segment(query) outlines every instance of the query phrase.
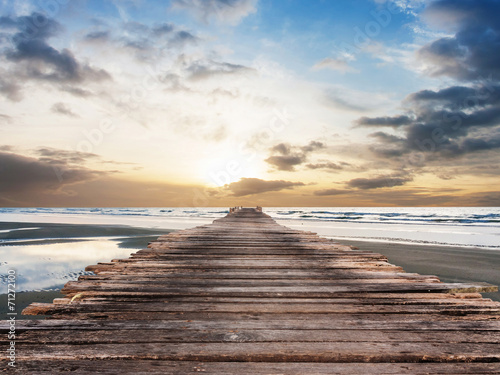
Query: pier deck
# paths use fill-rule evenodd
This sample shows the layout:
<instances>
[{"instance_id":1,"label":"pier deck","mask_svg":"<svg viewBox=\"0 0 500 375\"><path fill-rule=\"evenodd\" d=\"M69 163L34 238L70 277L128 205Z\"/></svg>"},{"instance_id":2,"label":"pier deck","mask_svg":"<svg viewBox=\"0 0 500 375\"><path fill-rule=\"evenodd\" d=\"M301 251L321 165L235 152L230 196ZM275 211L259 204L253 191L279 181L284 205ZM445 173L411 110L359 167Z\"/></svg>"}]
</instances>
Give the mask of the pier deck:
<instances>
[{"instance_id":1,"label":"pier deck","mask_svg":"<svg viewBox=\"0 0 500 375\"><path fill-rule=\"evenodd\" d=\"M383 255L350 248L310 232L294 230L277 224L272 218L256 209L238 208L212 224L175 232L161 237L130 257L87 267L94 275L80 277L78 281L68 282L63 290L67 298L56 299L53 304L33 303L23 313L50 315L47 320L17 321L16 354L17 373L32 373L187 374L466 374L500 374L500 304L484 298L478 293L497 290L489 284L441 283L437 277L408 273L389 263ZM2 322L2 347L7 347L7 324ZM3 371L16 372L6 366L6 351L2 350Z\"/></svg>"}]
</instances>

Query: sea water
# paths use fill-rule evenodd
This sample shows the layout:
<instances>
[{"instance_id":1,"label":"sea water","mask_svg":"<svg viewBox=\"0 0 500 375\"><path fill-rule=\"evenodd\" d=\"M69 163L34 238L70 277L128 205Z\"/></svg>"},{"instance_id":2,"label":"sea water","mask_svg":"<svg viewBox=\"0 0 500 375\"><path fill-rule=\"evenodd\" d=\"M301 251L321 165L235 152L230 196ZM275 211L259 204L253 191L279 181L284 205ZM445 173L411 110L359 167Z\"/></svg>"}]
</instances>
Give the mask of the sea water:
<instances>
[{"instance_id":1,"label":"sea water","mask_svg":"<svg viewBox=\"0 0 500 375\"><path fill-rule=\"evenodd\" d=\"M500 250L500 207L441 207L395 208L391 207L375 208L282 207L278 208L270 207L263 210L279 223L290 227L312 231L324 236L341 239L411 243L426 245L441 245L475 247L496 250ZM226 216L228 208L0 208L0 221L7 222L60 223L89 224L128 225L148 228L169 229L182 229L210 223L215 219Z\"/></svg>"}]
</instances>

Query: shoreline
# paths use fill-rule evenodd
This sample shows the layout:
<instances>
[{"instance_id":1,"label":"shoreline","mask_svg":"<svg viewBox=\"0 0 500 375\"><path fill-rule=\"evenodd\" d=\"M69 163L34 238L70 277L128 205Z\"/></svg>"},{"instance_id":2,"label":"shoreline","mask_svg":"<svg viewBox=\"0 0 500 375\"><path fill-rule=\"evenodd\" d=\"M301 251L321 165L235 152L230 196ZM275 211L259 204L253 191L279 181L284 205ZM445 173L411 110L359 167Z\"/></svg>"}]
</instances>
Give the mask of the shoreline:
<instances>
[{"instance_id":1,"label":"shoreline","mask_svg":"<svg viewBox=\"0 0 500 375\"><path fill-rule=\"evenodd\" d=\"M15 269L18 277L16 284L15 304L18 320L35 319L43 319L44 316L21 315L21 311L33 302L52 302L54 298L64 297L57 288L64 286L68 281L77 279L79 270L83 271L86 266L115 258L128 258L128 256L117 254L129 254L146 247L149 242L172 231L167 229L141 228L123 225L109 225L25 222L0 222L0 274L5 275L9 269ZM7 285L2 277L0 296L0 317L5 318L8 311L7 296ZM26 279L34 279L31 285L52 280L49 286L46 282L47 289L34 290L33 286L27 290L20 289ZM106 244L101 252L96 249L95 253L88 254L98 244ZM92 249L77 250L87 243ZM76 266L72 261L77 262Z\"/></svg>"},{"instance_id":2,"label":"shoreline","mask_svg":"<svg viewBox=\"0 0 500 375\"><path fill-rule=\"evenodd\" d=\"M418 244L357 240L335 238L339 243L382 254L388 257L390 263L401 266L405 272L438 276L442 282L487 282L494 285L500 285L500 275L497 270L500 269L500 252L492 250L459 246L444 246L428 244ZM112 237L118 248L138 250L146 247L148 242L155 239L160 235L172 231L167 229L143 228L122 225L82 224L62 224L29 222L15 223L0 222L0 229L4 230L0 235L0 241L14 240L10 245L11 252L17 246L28 246L33 247L61 243L71 244L77 242L88 241L90 237L94 238L98 237L107 238ZM19 312L32 302L50 302L54 299L63 296L59 291L51 290L41 291L26 291L17 293ZM0 314L5 315L6 294L0 292ZM484 293L484 297L500 301L500 292ZM5 229L18 229L23 227L30 228L6 233ZM17 319L33 319L35 317L19 315ZM30 239L29 243L23 243L21 239ZM112 259L111 253L104 261L108 261ZM89 260L87 265L97 263ZM2 273L6 270L2 266Z\"/></svg>"}]
</instances>

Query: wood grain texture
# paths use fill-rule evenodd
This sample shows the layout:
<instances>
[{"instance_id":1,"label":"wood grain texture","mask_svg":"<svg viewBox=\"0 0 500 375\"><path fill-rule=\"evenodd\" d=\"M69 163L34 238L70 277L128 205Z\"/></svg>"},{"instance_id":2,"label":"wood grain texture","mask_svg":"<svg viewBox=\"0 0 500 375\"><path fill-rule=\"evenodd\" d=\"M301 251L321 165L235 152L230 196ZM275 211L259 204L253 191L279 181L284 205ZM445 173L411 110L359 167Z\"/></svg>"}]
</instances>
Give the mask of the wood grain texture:
<instances>
[{"instance_id":1,"label":"wood grain texture","mask_svg":"<svg viewBox=\"0 0 500 375\"><path fill-rule=\"evenodd\" d=\"M47 374L63 372L78 374L188 374L195 373L220 374L500 374L500 304L484 298L478 293L498 290L495 286L482 283L442 283L436 276L405 273L400 267L390 264L385 256L349 247L311 233L283 227L257 209L237 209L211 224L171 233L159 238L127 259L117 259L86 267L96 275L82 275L77 282L68 282L62 290L66 296L51 303L34 303L25 309L24 314L49 315L47 320L18 321L16 343L18 367L4 371L26 374ZM2 345L7 345L8 323L0 323ZM4 350L0 355L4 364L7 359Z\"/></svg>"}]
</instances>

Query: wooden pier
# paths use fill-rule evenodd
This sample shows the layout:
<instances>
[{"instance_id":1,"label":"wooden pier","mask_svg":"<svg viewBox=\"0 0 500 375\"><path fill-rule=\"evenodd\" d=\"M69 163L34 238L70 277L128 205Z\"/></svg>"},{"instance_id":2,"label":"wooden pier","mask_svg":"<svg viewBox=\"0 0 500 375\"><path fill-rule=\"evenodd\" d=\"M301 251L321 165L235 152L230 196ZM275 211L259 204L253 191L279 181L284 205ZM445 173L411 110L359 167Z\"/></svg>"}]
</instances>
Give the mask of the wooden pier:
<instances>
[{"instance_id":1,"label":"wooden pier","mask_svg":"<svg viewBox=\"0 0 500 375\"><path fill-rule=\"evenodd\" d=\"M31 374L71 373L146 374L313 374L500 374L500 304L481 297L480 292L495 291L496 287L486 284L441 283L437 277L406 273L379 254L351 248L309 232L295 230L279 225L269 216L256 209L238 207L212 224L174 232L160 238L128 258L86 267L96 275L80 277L78 281L68 282L63 290L67 298L56 299L53 304L33 303L23 313L50 315L47 320L17 321L16 356L17 371L6 367L6 349L1 354L4 371ZM2 345L7 346L7 324L2 322Z\"/></svg>"}]
</instances>

